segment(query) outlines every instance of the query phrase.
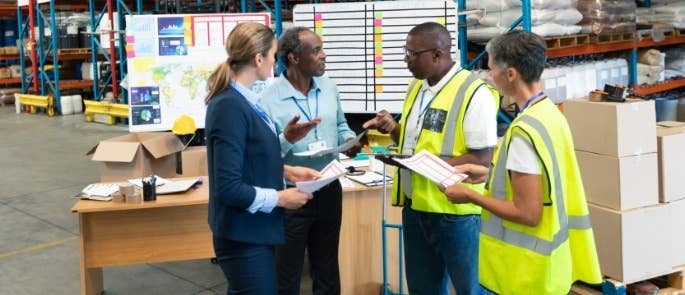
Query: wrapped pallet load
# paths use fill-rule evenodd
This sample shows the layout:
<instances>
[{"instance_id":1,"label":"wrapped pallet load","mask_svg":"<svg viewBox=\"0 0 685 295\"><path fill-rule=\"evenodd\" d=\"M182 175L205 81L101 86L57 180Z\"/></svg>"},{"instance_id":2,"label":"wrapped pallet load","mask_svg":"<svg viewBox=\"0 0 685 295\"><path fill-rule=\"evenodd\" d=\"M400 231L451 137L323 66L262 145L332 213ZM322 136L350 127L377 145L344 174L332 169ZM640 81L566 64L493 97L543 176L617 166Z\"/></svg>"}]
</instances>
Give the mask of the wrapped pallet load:
<instances>
[{"instance_id":1,"label":"wrapped pallet load","mask_svg":"<svg viewBox=\"0 0 685 295\"><path fill-rule=\"evenodd\" d=\"M582 19L582 15L574 6L572 0L533 0L531 3L531 17L532 31L544 37L551 36L558 36L575 34L580 31L580 27L575 25ZM469 26L467 37L470 41L479 42L484 42L507 31L513 22L517 20L523 14L521 12L520 1L510 1L503 0L499 1L472 1L467 3L467 8L472 9L483 9L481 14L470 17L476 18L478 26Z\"/></svg>"},{"instance_id":2,"label":"wrapped pallet load","mask_svg":"<svg viewBox=\"0 0 685 295\"><path fill-rule=\"evenodd\" d=\"M581 33L590 33L598 35L604 35L625 33L634 32L636 28L636 5L634 1L616 0L579 0L576 7L583 14L583 19L579 24L582 28Z\"/></svg>"}]
</instances>

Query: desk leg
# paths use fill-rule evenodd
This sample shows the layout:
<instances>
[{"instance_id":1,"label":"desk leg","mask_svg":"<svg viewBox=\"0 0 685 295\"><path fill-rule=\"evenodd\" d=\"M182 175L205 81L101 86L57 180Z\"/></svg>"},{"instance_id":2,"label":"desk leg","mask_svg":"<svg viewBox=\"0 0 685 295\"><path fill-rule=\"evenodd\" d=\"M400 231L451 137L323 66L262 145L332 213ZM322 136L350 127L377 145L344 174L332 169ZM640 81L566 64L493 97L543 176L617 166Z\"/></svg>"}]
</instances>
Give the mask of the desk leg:
<instances>
[{"instance_id":1,"label":"desk leg","mask_svg":"<svg viewBox=\"0 0 685 295\"><path fill-rule=\"evenodd\" d=\"M87 263L88 253L85 252L86 250L84 235L86 224L86 218L85 214L79 214L79 227L80 261L81 283L81 295L100 295L103 290L103 275L102 268L88 268Z\"/></svg>"}]
</instances>

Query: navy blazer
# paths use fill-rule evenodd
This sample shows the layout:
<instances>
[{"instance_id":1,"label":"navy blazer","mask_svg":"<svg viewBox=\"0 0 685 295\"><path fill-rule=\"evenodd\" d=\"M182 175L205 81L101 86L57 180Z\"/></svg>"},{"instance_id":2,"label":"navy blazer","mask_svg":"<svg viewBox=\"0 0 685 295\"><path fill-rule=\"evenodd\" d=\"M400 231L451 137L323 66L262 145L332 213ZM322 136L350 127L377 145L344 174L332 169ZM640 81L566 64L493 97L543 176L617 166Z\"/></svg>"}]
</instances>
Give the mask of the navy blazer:
<instances>
[{"instance_id":1,"label":"navy blazer","mask_svg":"<svg viewBox=\"0 0 685 295\"><path fill-rule=\"evenodd\" d=\"M259 244L279 244L284 242L284 217L282 208L276 206L271 213L257 212L253 214L246 210L253 202L256 194L254 186L282 190L284 185L283 178L284 163L281 156L279 139L248 102L234 87L229 88L213 97L207 108L205 126L209 176L209 196L208 221L213 234L228 240Z\"/></svg>"}]
</instances>

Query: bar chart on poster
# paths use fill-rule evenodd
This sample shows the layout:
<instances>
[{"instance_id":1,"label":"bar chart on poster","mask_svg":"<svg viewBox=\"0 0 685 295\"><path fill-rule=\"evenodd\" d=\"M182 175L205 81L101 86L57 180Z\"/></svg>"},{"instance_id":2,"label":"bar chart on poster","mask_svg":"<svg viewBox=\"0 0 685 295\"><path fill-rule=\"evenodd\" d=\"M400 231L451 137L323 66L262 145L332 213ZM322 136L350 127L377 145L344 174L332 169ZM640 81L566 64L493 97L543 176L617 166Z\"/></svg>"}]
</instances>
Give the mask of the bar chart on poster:
<instances>
[{"instance_id":1,"label":"bar chart on poster","mask_svg":"<svg viewBox=\"0 0 685 295\"><path fill-rule=\"evenodd\" d=\"M128 71L129 103L129 131L135 132L171 130L175 120L184 115L191 116L197 128L204 128L206 108L204 101L207 91L207 80L216 67L227 59L224 43L226 38L236 25L245 22L257 22L270 26L270 15L266 13L246 13L248 14L168 15L127 15L126 42L126 51Z\"/></svg>"},{"instance_id":2,"label":"bar chart on poster","mask_svg":"<svg viewBox=\"0 0 685 295\"><path fill-rule=\"evenodd\" d=\"M308 27L322 37L326 55L326 75L335 81L339 88L342 107L346 113L371 113L384 109L394 113L400 113L408 83L412 76L405 66L403 49L408 31L416 25L426 22L435 22L445 25L451 33L453 58L458 64L456 9L454 1L383 1L381 2L368 2L296 5L293 11L294 26Z\"/></svg>"}]
</instances>

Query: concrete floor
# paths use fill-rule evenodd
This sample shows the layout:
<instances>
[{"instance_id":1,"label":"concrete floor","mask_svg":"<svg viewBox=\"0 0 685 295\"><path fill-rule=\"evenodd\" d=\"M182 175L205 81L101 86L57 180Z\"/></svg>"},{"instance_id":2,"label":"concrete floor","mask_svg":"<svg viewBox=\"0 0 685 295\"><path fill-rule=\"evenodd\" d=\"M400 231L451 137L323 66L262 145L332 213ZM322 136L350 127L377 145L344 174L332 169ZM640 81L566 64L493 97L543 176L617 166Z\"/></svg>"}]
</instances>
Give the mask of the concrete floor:
<instances>
[{"instance_id":1,"label":"concrete floor","mask_svg":"<svg viewBox=\"0 0 685 295\"><path fill-rule=\"evenodd\" d=\"M71 213L70 209L76 201L73 196L88 184L99 181L99 165L84 154L100 140L127 133L127 125L110 126L97 123L86 123L83 115L48 117L44 115L16 114L13 105L0 107L0 295L47 294L80 294L78 232L78 222L76 214ZM182 295L199 294L204 295L225 294L227 286L220 268L206 259L189 261L104 268L104 284L105 294L155 294ZM311 279L304 275L301 294L311 294Z\"/></svg>"}]
</instances>

